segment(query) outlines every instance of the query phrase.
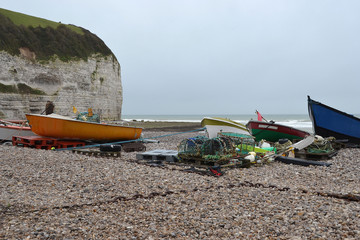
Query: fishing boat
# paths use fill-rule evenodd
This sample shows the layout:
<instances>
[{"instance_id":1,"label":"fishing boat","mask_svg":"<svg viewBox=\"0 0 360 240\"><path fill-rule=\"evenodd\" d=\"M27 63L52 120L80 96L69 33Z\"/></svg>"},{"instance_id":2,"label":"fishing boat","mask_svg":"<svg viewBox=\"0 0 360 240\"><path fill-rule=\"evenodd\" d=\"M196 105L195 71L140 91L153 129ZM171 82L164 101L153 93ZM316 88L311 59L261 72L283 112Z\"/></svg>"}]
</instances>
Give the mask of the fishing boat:
<instances>
[{"instance_id":1,"label":"fishing boat","mask_svg":"<svg viewBox=\"0 0 360 240\"><path fill-rule=\"evenodd\" d=\"M29 126L26 126L26 120L0 120L0 140L3 141L12 141L12 137L15 136L36 136L36 135L31 129Z\"/></svg>"},{"instance_id":2,"label":"fishing boat","mask_svg":"<svg viewBox=\"0 0 360 240\"><path fill-rule=\"evenodd\" d=\"M310 118L313 124L313 129L316 134L325 137L334 137L338 140L344 140L344 142L352 144L360 144L360 119L354 116L328 106L321 103L313 100L308 96L308 109Z\"/></svg>"},{"instance_id":3,"label":"fishing boat","mask_svg":"<svg viewBox=\"0 0 360 240\"><path fill-rule=\"evenodd\" d=\"M288 126L280 124L278 124L273 121L264 121L264 119L258 111L255 112L258 114L258 120L250 120L246 125L246 126L254 137L256 141L267 140L265 141L276 142L280 139L287 139L292 141L296 139L302 139L311 134L308 132Z\"/></svg>"},{"instance_id":4,"label":"fishing boat","mask_svg":"<svg viewBox=\"0 0 360 240\"><path fill-rule=\"evenodd\" d=\"M248 130L245 125L226 118L214 117L204 117L201 122L201 125L206 128L208 135L209 138L213 138L217 137L218 133L223 132L229 132L250 135L249 131Z\"/></svg>"},{"instance_id":5,"label":"fishing boat","mask_svg":"<svg viewBox=\"0 0 360 240\"><path fill-rule=\"evenodd\" d=\"M128 140L134 140L140 138L142 132L142 128L116 125L104 124L95 122L83 121L74 119L56 114L43 115L37 114L26 114L26 117L33 132L41 136L65 139L88 140L98 142L106 142Z\"/></svg>"}]
</instances>

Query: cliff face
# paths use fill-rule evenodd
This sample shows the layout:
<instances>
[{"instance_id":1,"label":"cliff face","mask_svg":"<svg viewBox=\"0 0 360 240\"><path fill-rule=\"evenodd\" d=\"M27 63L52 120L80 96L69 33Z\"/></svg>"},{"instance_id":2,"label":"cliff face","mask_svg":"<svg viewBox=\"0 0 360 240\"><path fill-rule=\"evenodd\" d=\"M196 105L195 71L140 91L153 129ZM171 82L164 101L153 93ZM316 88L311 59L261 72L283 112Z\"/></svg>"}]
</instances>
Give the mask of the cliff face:
<instances>
[{"instance_id":1,"label":"cliff face","mask_svg":"<svg viewBox=\"0 0 360 240\"><path fill-rule=\"evenodd\" d=\"M80 111L87 111L88 108L92 108L94 113L100 114L103 119L121 119L122 90L120 65L113 54L97 36L82 28L77 28L76 32L60 24L41 19L44 26L33 27L14 23L18 13L11 12L7 17L8 10L0 9L0 50L0 118L17 119L25 119L25 113L42 113L48 100L52 101L55 105L55 113L73 116L72 107L74 106ZM40 21L37 18L31 17L32 22ZM59 25L55 28L48 23ZM22 19L28 15L21 14Z\"/></svg>"},{"instance_id":2,"label":"cliff face","mask_svg":"<svg viewBox=\"0 0 360 240\"><path fill-rule=\"evenodd\" d=\"M111 56L106 57L96 56L89 57L87 61L82 60L78 61L63 62L59 60L52 61L47 64L42 64L28 60L24 57L13 56L3 51L0 54L0 83L9 86L18 86L19 83L24 84L29 87L43 92L46 94L14 93L7 93L5 92L0 94L0 117L5 118L17 118L24 119L26 113L42 113L48 100L53 101L55 105L55 112L64 115L71 115L73 105L80 111L86 111L91 107L94 113L100 114L102 118L111 119L120 119L121 114L122 96L122 88L119 63Z\"/></svg>"}]
</instances>

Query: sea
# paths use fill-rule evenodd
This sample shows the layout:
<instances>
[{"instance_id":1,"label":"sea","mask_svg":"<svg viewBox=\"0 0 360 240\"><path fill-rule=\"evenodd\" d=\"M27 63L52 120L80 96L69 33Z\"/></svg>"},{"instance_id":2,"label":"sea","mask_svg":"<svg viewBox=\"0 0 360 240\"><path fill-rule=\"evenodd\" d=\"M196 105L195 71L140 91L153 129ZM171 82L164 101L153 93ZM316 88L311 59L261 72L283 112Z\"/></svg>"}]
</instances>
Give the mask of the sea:
<instances>
[{"instance_id":1,"label":"sea","mask_svg":"<svg viewBox=\"0 0 360 240\"><path fill-rule=\"evenodd\" d=\"M205 117L220 117L227 118L240 123L245 124L250 120L257 120L257 116L254 114L240 114L230 115L232 114L224 115L219 114L199 115L188 115L183 115L122 115L122 119L128 121L134 121L132 120L141 121L155 121L178 122L199 122ZM277 123L310 132L311 133L313 132L312 123L310 119L308 114L267 114L263 115L263 119L269 121L273 121Z\"/></svg>"}]
</instances>

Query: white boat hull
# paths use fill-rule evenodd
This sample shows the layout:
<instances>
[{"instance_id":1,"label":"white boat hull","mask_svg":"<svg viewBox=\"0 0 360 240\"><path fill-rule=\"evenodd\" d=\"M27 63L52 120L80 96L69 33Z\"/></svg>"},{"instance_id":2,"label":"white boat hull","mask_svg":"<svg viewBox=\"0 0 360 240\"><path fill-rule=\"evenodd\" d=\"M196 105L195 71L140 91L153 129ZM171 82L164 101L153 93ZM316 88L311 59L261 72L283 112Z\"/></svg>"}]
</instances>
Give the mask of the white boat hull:
<instances>
[{"instance_id":1,"label":"white boat hull","mask_svg":"<svg viewBox=\"0 0 360 240\"><path fill-rule=\"evenodd\" d=\"M218 133L225 132L229 132L247 135L251 135L245 125L236 122L229 119L212 117L214 118L209 117L205 117L200 124L204 127L206 127L209 139L210 138L214 138L218 136Z\"/></svg>"},{"instance_id":2,"label":"white boat hull","mask_svg":"<svg viewBox=\"0 0 360 240\"><path fill-rule=\"evenodd\" d=\"M3 141L12 141L12 137L15 136L37 136L36 134L32 132L30 128L26 127L22 127L6 126L0 126L0 140Z\"/></svg>"},{"instance_id":3,"label":"white boat hull","mask_svg":"<svg viewBox=\"0 0 360 240\"><path fill-rule=\"evenodd\" d=\"M240 134L249 135L249 132L238 128L228 126L214 125L207 125L206 128L208 133L208 137L210 138L214 138L218 136L218 133L225 132L239 133Z\"/></svg>"}]
</instances>

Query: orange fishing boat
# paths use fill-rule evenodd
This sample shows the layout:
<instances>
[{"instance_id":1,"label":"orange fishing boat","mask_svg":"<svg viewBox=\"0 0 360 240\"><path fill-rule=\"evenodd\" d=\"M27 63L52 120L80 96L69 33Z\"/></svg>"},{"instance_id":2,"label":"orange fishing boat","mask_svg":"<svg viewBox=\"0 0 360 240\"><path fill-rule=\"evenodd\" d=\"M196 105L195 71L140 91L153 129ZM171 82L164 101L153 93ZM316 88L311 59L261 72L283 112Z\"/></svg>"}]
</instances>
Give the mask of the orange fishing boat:
<instances>
[{"instance_id":1,"label":"orange fishing boat","mask_svg":"<svg viewBox=\"0 0 360 240\"><path fill-rule=\"evenodd\" d=\"M126 126L104 124L77 120L56 114L43 115L37 114L26 114L26 117L33 132L40 136L67 139L85 140L105 142L127 140L134 140L140 138L142 132L142 128Z\"/></svg>"}]
</instances>

